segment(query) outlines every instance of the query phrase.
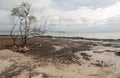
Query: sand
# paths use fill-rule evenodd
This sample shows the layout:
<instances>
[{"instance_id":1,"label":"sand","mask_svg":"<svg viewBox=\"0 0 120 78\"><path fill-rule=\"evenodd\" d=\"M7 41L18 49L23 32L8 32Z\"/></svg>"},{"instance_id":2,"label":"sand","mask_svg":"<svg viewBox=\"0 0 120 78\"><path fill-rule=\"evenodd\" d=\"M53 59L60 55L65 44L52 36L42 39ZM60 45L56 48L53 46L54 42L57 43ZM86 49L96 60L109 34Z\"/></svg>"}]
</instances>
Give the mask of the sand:
<instances>
[{"instance_id":1,"label":"sand","mask_svg":"<svg viewBox=\"0 0 120 78\"><path fill-rule=\"evenodd\" d=\"M102 41L101 43L99 42L100 45L93 46L91 49L92 50L80 51L75 52L75 55L80 58L77 60L81 62L81 65L77 64L60 64L56 64L49 62L45 64L43 62L39 62L34 59L33 60L33 56L26 56L24 53L14 52L10 50L6 49L0 50L0 78L36 78L45 78L42 76L46 75L46 78L120 78L120 56L117 56L115 53L120 51L120 49L119 47L105 46L101 45L102 44ZM55 47L56 51L60 50L64 47L62 46L55 45L52 47ZM81 53L83 54L85 53L90 56L88 57L87 58L81 55ZM88 40L84 41L87 42L91 42ZM93 41L93 42L98 44L99 43ZM9 69L11 70L8 70Z\"/></svg>"}]
</instances>

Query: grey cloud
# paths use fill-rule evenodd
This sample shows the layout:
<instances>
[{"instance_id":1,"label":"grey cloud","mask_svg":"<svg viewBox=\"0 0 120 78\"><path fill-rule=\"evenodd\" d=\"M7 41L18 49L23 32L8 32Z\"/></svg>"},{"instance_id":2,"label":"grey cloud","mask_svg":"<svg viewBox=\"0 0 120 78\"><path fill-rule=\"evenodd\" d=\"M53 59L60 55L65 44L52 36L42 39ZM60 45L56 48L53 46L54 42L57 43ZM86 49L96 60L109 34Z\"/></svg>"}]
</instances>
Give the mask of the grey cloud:
<instances>
[{"instance_id":1,"label":"grey cloud","mask_svg":"<svg viewBox=\"0 0 120 78\"><path fill-rule=\"evenodd\" d=\"M117 3L115 2L119 0L52 0L53 2L52 1L52 6L48 4L47 5L47 0L46 1L44 7L40 6L42 5L40 1L38 0L31 0L30 2L32 3L33 2L32 6L33 10L38 11L34 13L37 15L35 16L39 17L43 15L41 14L49 14L49 9L55 10L55 12L60 12L58 16L59 17L56 21L56 19L52 21L52 23L46 28L49 30L66 30L67 28L67 31L106 31L104 30L108 31L112 31L113 29L117 31L118 31L119 28L120 30L120 28L119 24L120 26L119 20L120 22L120 18L119 16L115 18L110 18L107 22L106 24L102 24L92 23L81 24L81 20L80 20L81 18L75 14L79 13L77 12L73 13L72 15L66 14L64 18L64 10L68 10L75 11L73 10L80 8L78 7L84 6L90 8L88 7L93 7L95 9L108 6ZM0 5L0 30L5 30L10 28L9 23L9 18L8 16L11 9L12 8L18 5L22 0L6 0L1 0ZM56 14L57 17L57 14L53 11L50 13L54 15L50 16L53 18L55 15L53 14ZM29 1L27 0L23 0L24 1Z\"/></svg>"},{"instance_id":2,"label":"grey cloud","mask_svg":"<svg viewBox=\"0 0 120 78\"><path fill-rule=\"evenodd\" d=\"M113 5L111 4L117 3L115 2L120 0L52 0L54 1L54 5L57 9L66 10L74 10L80 7L89 7L94 9L108 6L109 5Z\"/></svg>"}]
</instances>

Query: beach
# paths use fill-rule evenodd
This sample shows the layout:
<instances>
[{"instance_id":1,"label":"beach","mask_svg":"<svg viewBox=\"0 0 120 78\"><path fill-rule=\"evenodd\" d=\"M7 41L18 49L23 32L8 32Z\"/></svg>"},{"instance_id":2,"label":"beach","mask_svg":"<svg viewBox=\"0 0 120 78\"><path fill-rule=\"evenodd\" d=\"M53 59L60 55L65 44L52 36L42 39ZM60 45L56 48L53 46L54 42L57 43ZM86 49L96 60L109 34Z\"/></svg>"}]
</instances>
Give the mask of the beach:
<instances>
[{"instance_id":1,"label":"beach","mask_svg":"<svg viewBox=\"0 0 120 78\"><path fill-rule=\"evenodd\" d=\"M120 40L118 39L96 39L92 38L74 37L55 37L51 36L33 37L29 38L27 46L29 47L30 51L24 53L12 51L11 46L12 41L10 37L7 36L3 37L4 36L0 37L0 64L1 62L0 69L0 78L119 78L120 76ZM19 44L19 39L17 39L17 43Z\"/></svg>"},{"instance_id":2,"label":"beach","mask_svg":"<svg viewBox=\"0 0 120 78\"><path fill-rule=\"evenodd\" d=\"M0 78L120 78L120 0L1 0L0 5Z\"/></svg>"}]
</instances>

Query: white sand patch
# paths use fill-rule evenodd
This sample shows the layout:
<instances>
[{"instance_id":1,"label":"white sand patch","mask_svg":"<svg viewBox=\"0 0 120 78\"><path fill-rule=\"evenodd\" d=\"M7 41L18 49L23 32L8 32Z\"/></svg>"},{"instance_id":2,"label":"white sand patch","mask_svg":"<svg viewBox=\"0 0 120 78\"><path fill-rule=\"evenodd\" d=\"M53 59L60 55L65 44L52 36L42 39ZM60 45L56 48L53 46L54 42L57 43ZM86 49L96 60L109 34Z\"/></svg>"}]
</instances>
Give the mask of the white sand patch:
<instances>
[{"instance_id":1,"label":"white sand patch","mask_svg":"<svg viewBox=\"0 0 120 78\"><path fill-rule=\"evenodd\" d=\"M57 52L58 51L59 51L65 47L61 46L53 45L53 46Z\"/></svg>"},{"instance_id":2,"label":"white sand patch","mask_svg":"<svg viewBox=\"0 0 120 78\"><path fill-rule=\"evenodd\" d=\"M4 68L6 68L13 64L14 63L7 60L4 60L0 59L0 72L4 70L6 69Z\"/></svg>"}]
</instances>

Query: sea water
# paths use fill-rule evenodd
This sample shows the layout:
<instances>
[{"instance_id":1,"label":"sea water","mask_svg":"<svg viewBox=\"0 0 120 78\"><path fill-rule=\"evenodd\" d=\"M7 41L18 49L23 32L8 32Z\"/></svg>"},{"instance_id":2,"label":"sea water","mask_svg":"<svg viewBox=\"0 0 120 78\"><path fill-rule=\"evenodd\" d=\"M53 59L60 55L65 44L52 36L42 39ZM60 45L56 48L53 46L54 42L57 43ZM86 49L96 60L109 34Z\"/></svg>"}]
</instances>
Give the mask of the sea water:
<instances>
[{"instance_id":1,"label":"sea water","mask_svg":"<svg viewBox=\"0 0 120 78\"><path fill-rule=\"evenodd\" d=\"M106 39L120 39L120 32L47 32L42 35L48 36L52 36L65 37L80 37L89 38L93 38ZM4 31L0 31L0 35L10 35L10 32L9 31L5 32L7 31L2 32ZM19 32L14 32L14 34L19 34Z\"/></svg>"},{"instance_id":2,"label":"sea water","mask_svg":"<svg viewBox=\"0 0 120 78\"><path fill-rule=\"evenodd\" d=\"M67 37L80 37L89 38L93 38L106 39L120 39L120 32L76 32L78 33L74 32L62 32L64 33L60 32L61 33L57 32L48 32L44 34L47 35L54 36Z\"/></svg>"}]
</instances>

